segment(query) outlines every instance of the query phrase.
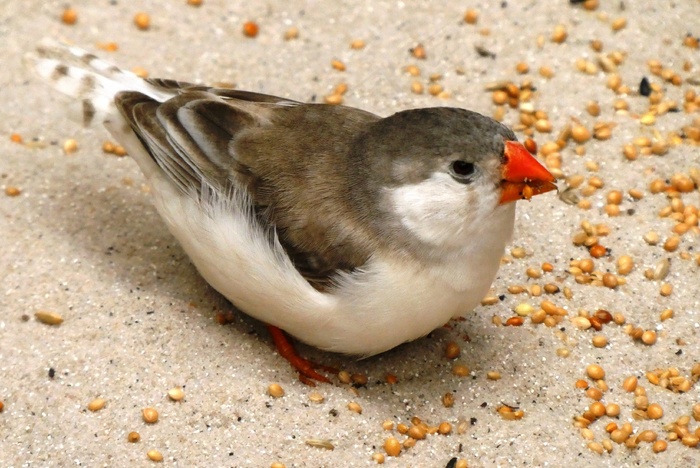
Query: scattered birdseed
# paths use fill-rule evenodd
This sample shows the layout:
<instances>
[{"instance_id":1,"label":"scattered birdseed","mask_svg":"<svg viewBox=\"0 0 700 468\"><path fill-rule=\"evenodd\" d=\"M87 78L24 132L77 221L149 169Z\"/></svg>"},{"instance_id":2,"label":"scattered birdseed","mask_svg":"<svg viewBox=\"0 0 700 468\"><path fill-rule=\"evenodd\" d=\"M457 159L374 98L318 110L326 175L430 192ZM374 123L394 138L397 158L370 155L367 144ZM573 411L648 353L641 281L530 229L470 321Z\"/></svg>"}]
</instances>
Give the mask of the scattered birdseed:
<instances>
[{"instance_id":1,"label":"scattered birdseed","mask_svg":"<svg viewBox=\"0 0 700 468\"><path fill-rule=\"evenodd\" d=\"M602 335L595 335L592 339L592 343L595 347L600 348L607 346L608 342L608 340L606 336Z\"/></svg>"},{"instance_id":2,"label":"scattered birdseed","mask_svg":"<svg viewBox=\"0 0 700 468\"><path fill-rule=\"evenodd\" d=\"M410 52L415 58L423 60L427 58L427 56L425 48L422 44L418 44L413 48L410 49Z\"/></svg>"},{"instance_id":3,"label":"scattered birdseed","mask_svg":"<svg viewBox=\"0 0 700 468\"><path fill-rule=\"evenodd\" d=\"M349 372L345 371L340 371L338 374L338 378L340 382L346 384L350 384L352 380L351 378L351 374Z\"/></svg>"},{"instance_id":4,"label":"scattered birdseed","mask_svg":"<svg viewBox=\"0 0 700 468\"><path fill-rule=\"evenodd\" d=\"M497 371L491 371L487 372L487 378L490 380L500 380L501 378L501 373Z\"/></svg>"},{"instance_id":5,"label":"scattered birdseed","mask_svg":"<svg viewBox=\"0 0 700 468\"><path fill-rule=\"evenodd\" d=\"M356 402L352 402L348 403L347 408L351 411L360 414L362 414L362 407Z\"/></svg>"},{"instance_id":6,"label":"scattered birdseed","mask_svg":"<svg viewBox=\"0 0 700 468\"><path fill-rule=\"evenodd\" d=\"M311 402L316 403L321 403L325 400L324 396L317 392L311 392L308 397Z\"/></svg>"},{"instance_id":7,"label":"scattered birdseed","mask_svg":"<svg viewBox=\"0 0 700 468\"><path fill-rule=\"evenodd\" d=\"M605 372L601 366L594 364L590 364L592 365L587 366L586 371L587 374L591 379L596 380L600 380L604 378L605 376Z\"/></svg>"},{"instance_id":8,"label":"scattered birdseed","mask_svg":"<svg viewBox=\"0 0 700 468\"><path fill-rule=\"evenodd\" d=\"M283 35L284 40L288 41L296 39L299 37L299 29L296 27L290 27L285 31L284 36Z\"/></svg>"},{"instance_id":9,"label":"scattered birdseed","mask_svg":"<svg viewBox=\"0 0 700 468\"><path fill-rule=\"evenodd\" d=\"M155 408L151 407L147 407L142 410L142 417L144 421L145 422L149 424L153 424L157 422L159 417L158 411Z\"/></svg>"},{"instance_id":10,"label":"scattered birdseed","mask_svg":"<svg viewBox=\"0 0 700 468\"><path fill-rule=\"evenodd\" d=\"M560 24L556 26L555 27L551 37L551 40L556 43L563 43L566 39L568 35L566 28L562 25Z\"/></svg>"},{"instance_id":11,"label":"scattered birdseed","mask_svg":"<svg viewBox=\"0 0 700 468\"><path fill-rule=\"evenodd\" d=\"M454 359L460 356L461 350L458 344L454 342L449 342L446 347L445 352L445 357L448 359Z\"/></svg>"},{"instance_id":12,"label":"scattered birdseed","mask_svg":"<svg viewBox=\"0 0 700 468\"><path fill-rule=\"evenodd\" d=\"M663 410L662 408L659 404L653 403L648 406L647 410L647 415L649 418L654 420L659 419L663 416Z\"/></svg>"},{"instance_id":13,"label":"scattered birdseed","mask_svg":"<svg viewBox=\"0 0 700 468\"><path fill-rule=\"evenodd\" d=\"M257 23L252 21L248 21L246 22L245 22L242 29L243 33L246 37L253 38L257 36L259 32L259 27Z\"/></svg>"},{"instance_id":14,"label":"scattered birdseed","mask_svg":"<svg viewBox=\"0 0 700 468\"><path fill-rule=\"evenodd\" d=\"M382 464L385 462L385 458L383 454L379 453L375 453L372 455L372 459L378 464Z\"/></svg>"},{"instance_id":15,"label":"scattered birdseed","mask_svg":"<svg viewBox=\"0 0 700 468\"><path fill-rule=\"evenodd\" d=\"M454 404L454 394L450 392L444 394L441 400L444 407L449 408L453 406Z\"/></svg>"},{"instance_id":16,"label":"scattered birdseed","mask_svg":"<svg viewBox=\"0 0 700 468\"><path fill-rule=\"evenodd\" d=\"M641 339L641 340L644 344L651 345L655 344L657 339L656 332L652 330L647 330L642 334Z\"/></svg>"},{"instance_id":17,"label":"scattered birdseed","mask_svg":"<svg viewBox=\"0 0 700 468\"><path fill-rule=\"evenodd\" d=\"M78 13L76 12L78 11L73 8L66 8L63 12L61 16L61 20L64 24L68 25L72 25L76 23L78 18Z\"/></svg>"},{"instance_id":18,"label":"scattered birdseed","mask_svg":"<svg viewBox=\"0 0 700 468\"><path fill-rule=\"evenodd\" d=\"M591 442L587 444L587 445L589 449L599 454L599 455L603 453L604 449L602 445L600 443L596 442Z\"/></svg>"},{"instance_id":19,"label":"scattered birdseed","mask_svg":"<svg viewBox=\"0 0 700 468\"><path fill-rule=\"evenodd\" d=\"M184 397L184 392L181 387L176 387L169 390L168 393L169 398L174 401L181 401Z\"/></svg>"},{"instance_id":20,"label":"scattered birdseed","mask_svg":"<svg viewBox=\"0 0 700 468\"><path fill-rule=\"evenodd\" d=\"M42 311L37 311L34 315L36 319L42 323L49 325L60 325L64 320L60 315L54 312Z\"/></svg>"},{"instance_id":21,"label":"scattered birdseed","mask_svg":"<svg viewBox=\"0 0 700 468\"><path fill-rule=\"evenodd\" d=\"M401 449L401 445L396 438L390 437L385 440L384 445L384 449L388 456L397 457L400 453Z\"/></svg>"},{"instance_id":22,"label":"scattered birdseed","mask_svg":"<svg viewBox=\"0 0 700 468\"><path fill-rule=\"evenodd\" d=\"M452 426L449 422L443 421L445 422L440 423L438 427L438 431L437 432L442 435L447 435L451 433L452 431Z\"/></svg>"},{"instance_id":23,"label":"scattered birdseed","mask_svg":"<svg viewBox=\"0 0 700 468\"><path fill-rule=\"evenodd\" d=\"M270 468L286 468L286 465L280 462L273 462L270 466Z\"/></svg>"},{"instance_id":24,"label":"scattered birdseed","mask_svg":"<svg viewBox=\"0 0 700 468\"><path fill-rule=\"evenodd\" d=\"M163 461L163 455L158 450L152 449L147 452L147 457L151 460L155 462L159 462Z\"/></svg>"},{"instance_id":25,"label":"scattered birdseed","mask_svg":"<svg viewBox=\"0 0 700 468\"><path fill-rule=\"evenodd\" d=\"M653 443L652 448L653 452L656 453L664 452L667 448L668 444L665 440L658 440Z\"/></svg>"},{"instance_id":26,"label":"scattered birdseed","mask_svg":"<svg viewBox=\"0 0 700 468\"><path fill-rule=\"evenodd\" d=\"M522 419L524 416L524 410L517 410L514 408L507 405L503 405L497 408L498 414L505 420L509 420L509 421Z\"/></svg>"},{"instance_id":27,"label":"scattered birdseed","mask_svg":"<svg viewBox=\"0 0 700 468\"><path fill-rule=\"evenodd\" d=\"M138 432L132 431L127 435L127 441L131 443L136 443L140 441L140 435Z\"/></svg>"},{"instance_id":28,"label":"scattered birdseed","mask_svg":"<svg viewBox=\"0 0 700 468\"><path fill-rule=\"evenodd\" d=\"M421 425L412 425L408 430L407 435L412 438L416 440L422 440L426 438L427 432Z\"/></svg>"},{"instance_id":29,"label":"scattered birdseed","mask_svg":"<svg viewBox=\"0 0 700 468\"><path fill-rule=\"evenodd\" d=\"M63 146L63 150L65 154L70 154L76 152L78 149L78 144L76 140L74 139L68 139L64 142Z\"/></svg>"},{"instance_id":30,"label":"scattered birdseed","mask_svg":"<svg viewBox=\"0 0 700 468\"><path fill-rule=\"evenodd\" d=\"M284 396L285 393L283 388L277 383L273 383L268 386L268 394L274 398L278 398Z\"/></svg>"},{"instance_id":31,"label":"scattered birdseed","mask_svg":"<svg viewBox=\"0 0 700 468\"><path fill-rule=\"evenodd\" d=\"M464 365L460 364L455 364L452 369L452 373L456 376L461 377L465 377L469 375L470 371L468 367Z\"/></svg>"},{"instance_id":32,"label":"scattered birdseed","mask_svg":"<svg viewBox=\"0 0 700 468\"><path fill-rule=\"evenodd\" d=\"M197 7L202 5L203 4L203 0L187 0L187 4L192 6L196 6Z\"/></svg>"},{"instance_id":33,"label":"scattered birdseed","mask_svg":"<svg viewBox=\"0 0 700 468\"><path fill-rule=\"evenodd\" d=\"M621 17L622 18L617 18L612 22L611 26L613 31L619 31L625 28L627 24L627 20L626 19Z\"/></svg>"},{"instance_id":34,"label":"scattered birdseed","mask_svg":"<svg viewBox=\"0 0 700 468\"><path fill-rule=\"evenodd\" d=\"M18 196L21 194L21 190L17 187L13 186L7 186L4 191L7 196L14 197Z\"/></svg>"},{"instance_id":35,"label":"scattered birdseed","mask_svg":"<svg viewBox=\"0 0 700 468\"><path fill-rule=\"evenodd\" d=\"M89 411L94 412L98 411L104 408L106 404L106 400L102 398L96 398L88 403L87 408Z\"/></svg>"},{"instance_id":36,"label":"scattered birdseed","mask_svg":"<svg viewBox=\"0 0 700 468\"><path fill-rule=\"evenodd\" d=\"M470 24L472 25L477 23L478 21L479 15L479 11L475 9L469 9L465 12L464 17L464 19L465 23Z\"/></svg>"},{"instance_id":37,"label":"scattered birdseed","mask_svg":"<svg viewBox=\"0 0 700 468\"><path fill-rule=\"evenodd\" d=\"M326 439L309 439L305 441L306 445L317 448L323 448L329 450L334 450L334 446L330 440Z\"/></svg>"},{"instance_id":38,"label":"scattered birdseed","mask_svg":"<svg viewBox=\"0 0 700 468\"><path fill-rule=\"evenodd\" d=\"M137 28L141 30L146 30L150 28L150 15L144 12L139 12L135 14L133 21Z\"/></svg>"}]
</instances>

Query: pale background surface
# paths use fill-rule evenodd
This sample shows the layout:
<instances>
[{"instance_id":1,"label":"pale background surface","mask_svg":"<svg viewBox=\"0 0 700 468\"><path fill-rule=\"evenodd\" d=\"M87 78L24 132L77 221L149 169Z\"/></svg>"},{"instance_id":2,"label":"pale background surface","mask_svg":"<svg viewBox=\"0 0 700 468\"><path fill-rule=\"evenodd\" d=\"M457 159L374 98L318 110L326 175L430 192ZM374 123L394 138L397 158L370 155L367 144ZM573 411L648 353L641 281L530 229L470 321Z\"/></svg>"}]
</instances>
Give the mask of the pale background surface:
<instances>
[{"instance_id":1,"label":"pale background surface","mask_svg":"<svg viewBox=\"0 0 700 468\"><path fill-rule=\"evenodd\" d=\"M634 451L615 444L612 454L592 453L572 422L592 401L573 386L591 362L604 366L610 387L602 401L621 405L621 421L631 420L636 430L653 429L665 438L663 426L686 414L700 398L698 385L683 395L647 383L643 373L659 367L678 367L684 376L700 358L700 274L695 260L681 260L680 251L696 255L698 237L687 233L675 254L646 244L641 236L652 229L665 239L674 223L657 215L667 198L648 193L649 181L700 166L697 146L682 144L664 155L624 161L621 146L639 136L676 131L699 116L678 112L660 116L655 127L643 129L633 117L614 115L606 74L584 75L574 68L578 57L596 61L588 41L600 38L606 52L618 50L628 55L618 73L635 92L651 58L698 82L700 66L699 50L681 46L687 32L699 36L700 1L611 1L592 13L563 1L455 2L302 2L232 2L208 0L198 9L181 0L140 2L76 1L79 23L68 27L59 20L65 1L4 2L0 9L0 39L2 45L0 144L0 386L0 466L144 466L148 449L160 449L169 465L268 466L276 460L290 466L373 466L372 453L383 452L383 420L406 423L415 415L432 424L475 418L464 435L432 436L385 463L389 466L443 466L454 456L466 459L470 466L699 466L700 451L673 442L665 453L654 454L646 442ZM67 117L66 101L22 68L21 57L44 37L70 40L129 69L139 65L155 76L205 82L234 82L239 88L303 100L320 99L341 82L349 84L344 103L385 115L410 107L445 105L465 107L491 115L494 109L484 85L490 81L532 79L538 91L534 107L547 111L555 133L535 136L541 145L575 117L591 128L594 120L617 122L611 140L587 142L585 157L575 156L571 143L563 153L565 175L584 174L586 161L595 161L606 187L593 196L589 212L564 203L553 193L520 204L514 246L524 246L530 256L502 267L493 292L506 297L499 305L478 308L466 321L364 362L300 347L307 357L369 376L369 384L354 395L346 384L322 385L316 390L326 397L320 405L307 399L312 390L299 383L287 363L274 353L263 325L238 313L230 326L216 324L214 314L232 307L202 280L157 216L134 161L103 154L101 144L109 136L100 128L83 129ZM604 350L591 346L592 330L578 331L568 319L553 329L544 326L500 327L492 324L493 314L507 319L520 301L538 305L541 299L507 293L509 285L554 282L573 291L572 301L559 294L547 297L570 312L601 309L624 313L630 323L659 332L659 341L651 347L635 342L613 323L602 330L611 343ZM577 284L566 272L571 258L590 258L570 241L583 219L609 225L613 233L602 240L612 256L595 261L597 269L615 271L615 258L631 254L638 266L617 290ZM620 389L623 378L637 374L651 401L660 403L666 414L658 421L632 421L633 397ZM450 99L410 93L411 77L402 70L407 64L419 65L425 85L431 73L440 73ZM610 219L602 210L608 189L642 188L646 197L637 203L625 196L622 216ZM675 289L669 298L659 296L660 282L646 280L642 272L666 256L672 260L668 281ZM473 370L469 379L453 376L443 348L451 340L462 347L460 361ZM55 311L66 319L60 327L45 326L32 318L37 309ZM504 421L495 411L503 403L520 407L526 414L521 421ZM550 261L556 269L539 280L528 279L524 270ZM47 143L42 149L21 146L9 141L14 132ZM138 10L151 13L152 29L139 32L131 20ZM557 23L567 26L570 38L561 46L548 40ZM262 27L256 40L242 37L241 25L251 18ZM651 76L678 103L691 84L675 87ZM156 406L161 421L148 427L141 419L140 409ZM477 26L465 25L461 18L469 6L482 10ZM185 401L173 404L165 394L173 386L185 386ZM275 400L265 393L270 382L281 382L287 396ZM627 99L633 112L645 112L648 100L635 94ZM331 439L335 451L306 446L309 438ZM80 150L68 157L61 149L65 138L77 138ZM597 99L603 110L598 120L585 113L585 103ZM424 44L429 58L419 62L407 52L419 42ZM86 404L99 395L108 405L98 413L87 412ZM603 440L608 417L590 425L597 441ZM609 20L625 16L628 27L613 34ZM114 54L96 50L96 44L113 41L120 46ZM455 392L455 406L445 409L439 400L447 391ZM301 31L298 40L285 41L282 34L293 25ZM528 62L531 73L521 77L514 69L518 61ZM672 307L676 317L660 325L659 312ZM698 190L682 196L686 204L700 205ZM496 54L496 59L477 56L477 43ZM544 64L556 72L548 81L536 72ZM138 445L125 441L130 430L142 434ZM352 39L366 40L365 50L350 50ZM344 73L330 68L334 58L348 65ZM8 185L22 189L18 198L4 195ZM347 410L350 400L362 405L362 415ZM396 386L383 383L387 372L399 377ZM503 374L498 382L485 378L491 369ZM506 123L517 124L518 112L508 111ZM563 346L571 351L567 359L556 354ZM692 62L692 71L682 71L684 61ZM538 34L546 38L543 48L537 46Z\"/></svg>"}]
</instances>

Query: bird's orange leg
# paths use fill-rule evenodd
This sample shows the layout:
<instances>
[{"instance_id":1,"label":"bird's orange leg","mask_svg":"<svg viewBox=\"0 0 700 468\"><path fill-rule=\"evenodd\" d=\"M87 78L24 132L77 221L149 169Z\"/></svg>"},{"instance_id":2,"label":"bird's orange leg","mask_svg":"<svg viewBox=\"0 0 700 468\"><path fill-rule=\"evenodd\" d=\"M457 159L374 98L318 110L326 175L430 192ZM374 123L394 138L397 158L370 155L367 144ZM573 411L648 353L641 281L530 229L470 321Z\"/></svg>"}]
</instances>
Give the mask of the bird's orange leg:
<instances>
[{"instance_id":1,"label":"bird's orange leg","mask_svg":"<svg viewBox=\"0 0 700 468\"><path fill-rule=\"evenodd\" d=\"M289 362L299 373L300 380L307 385L312 386L316 385L314 380L326 383L331 383L329 379L315 371L314 369L321 369L330 373L337 374L338 370L332 367L317 364L305 359L298 355L293 345L283 331L279 328L271 325L266 325L271 335L279 354Z\"/></svg>"}]
</instances>

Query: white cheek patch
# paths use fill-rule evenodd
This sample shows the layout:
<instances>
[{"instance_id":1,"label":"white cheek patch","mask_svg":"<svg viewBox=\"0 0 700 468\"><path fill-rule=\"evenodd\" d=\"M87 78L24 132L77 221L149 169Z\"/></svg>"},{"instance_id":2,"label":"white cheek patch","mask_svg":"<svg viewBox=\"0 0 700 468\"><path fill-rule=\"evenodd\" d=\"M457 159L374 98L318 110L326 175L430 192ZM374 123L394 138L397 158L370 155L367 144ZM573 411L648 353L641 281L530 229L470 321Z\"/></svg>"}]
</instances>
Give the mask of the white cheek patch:
<instances>
[{"instance_id":1,"label":"white cheek patch","mask_svg":"<svg viewBox=\"0 0 700 468\"><path fill-rule=\"evenodd\" d=\"M442 245L446 246L462 244L472 220L479 219L485 209L495 206L492 199L496 197L481 184L461 184L445 173L434 173L431 177L419 183L389 189L391 203L403 226L423 242L433 245Z\"/></svg>"}]
</instances>

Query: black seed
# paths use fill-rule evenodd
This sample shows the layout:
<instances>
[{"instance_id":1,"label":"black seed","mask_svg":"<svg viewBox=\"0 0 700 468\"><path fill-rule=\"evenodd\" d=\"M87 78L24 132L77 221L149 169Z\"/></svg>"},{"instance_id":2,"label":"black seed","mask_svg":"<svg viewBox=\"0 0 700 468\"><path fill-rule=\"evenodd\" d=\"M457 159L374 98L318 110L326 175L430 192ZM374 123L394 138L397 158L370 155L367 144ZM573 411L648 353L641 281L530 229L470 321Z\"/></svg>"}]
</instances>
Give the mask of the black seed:
<instances>
[{"instance_id":1,"label":"black seed","mask_svg":"<svg viewBox=\"0 0 700 468\"><path fill-rule=\"evenodd\" d=\"M639 87L639 91L640 95L645 96L649 96L651 93L651 89L650 84L647 78L643 77L640 83Z\"/></svg>"}]
</instances>

